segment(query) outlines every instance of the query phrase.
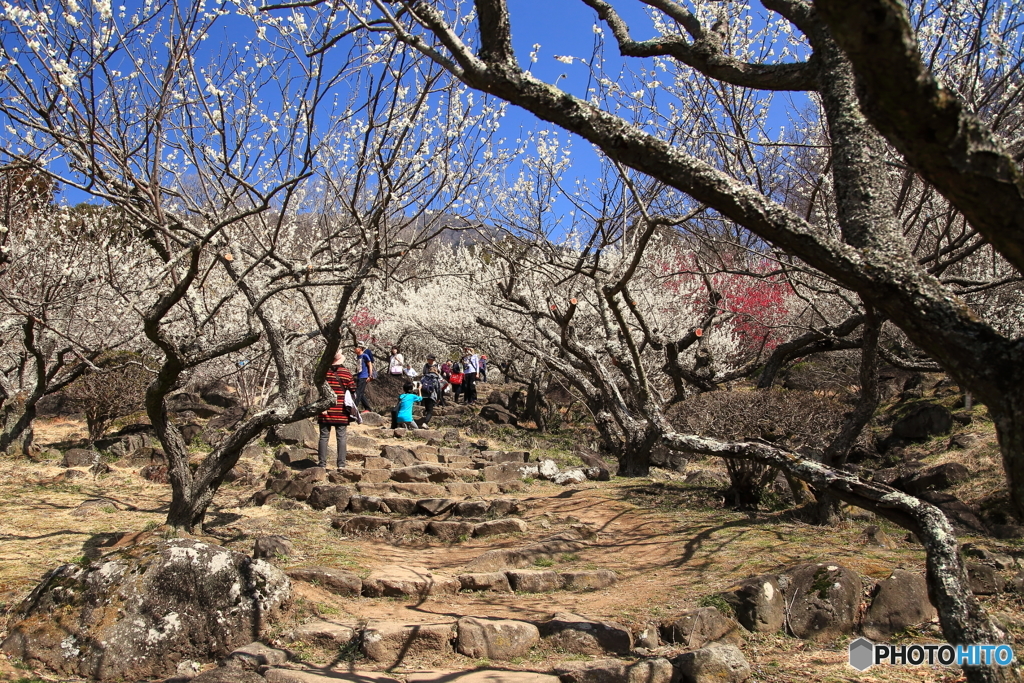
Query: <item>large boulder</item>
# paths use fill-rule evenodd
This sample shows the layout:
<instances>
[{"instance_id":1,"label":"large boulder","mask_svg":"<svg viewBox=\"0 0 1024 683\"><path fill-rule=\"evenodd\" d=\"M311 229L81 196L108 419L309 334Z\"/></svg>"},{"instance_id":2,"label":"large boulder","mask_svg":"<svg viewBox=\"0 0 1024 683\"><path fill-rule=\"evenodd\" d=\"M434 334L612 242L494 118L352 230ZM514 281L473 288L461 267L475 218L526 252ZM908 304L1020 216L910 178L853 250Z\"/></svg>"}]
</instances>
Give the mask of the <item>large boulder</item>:
<instances>
[{"instance_id":1,"label":"large boulder","mask_svg":"<svg viewBox=\"0 0 1024 683\"><path fill-rule=\"evenodd\" d=\"M913 471L897 478L892 485L897 488L916 496L926 491L947 489L959 483L967 480L970 474L964 465L954 462L947 462L923 470Z\"/></svg>"},{"instance_id":2,"label":"large boulder","mask_svg":"<svg viewBox=\"0 0 1024 683\"><path fill-rule=\"evenodd\" d=\"M946 408L938 404L922 403L915 406L893 424L892 436L898 439L921 440L936 436L950 433L953 425L952 413Z\"/></svg>"},{"instance_id":3,"label":"large boulder","mask_svg":"<svg viewBox=\"0 0 1024 683\"><path fill-rule=\"evenodd\" d=\"M508 425L517 426L518 422L518 418L506 408L498 404L489 404L483 406L480 411L480 415L482 418L501 425Z\"/></svg>"},{"instance_id":4,"label":"large boulder","mask_svg":"<svg viewBox=\"0 0 1024 683\"><path fill-rule=\"evenodd\" d=\"M241 404L241 399L236 388L232 387L222 380L214 380L200 389L199 394L202 400L211 405L223 408L230 408Z\"/></svg>"},{"instance_id":5,"label":"large boulder","mask_svg":"<svg viewBox=\"0 0 1024 683\"><path fill-rule=\"evenodd\" d=\"M290 582L282 572L266 562L194 539L151 539L108 555L103 560L87 566L68 564L51 571L19 607L8 636L1 646L6 653L30 664L40 664L62 674L107 681L164 678L175 674L178 663L187 660L206 661L223 657L236 648L251 642L290 598Z\"/></svg>"},{"instance_id":6,"label":"large boulder","mask_svg":"<svg viewBox=\"0 0 1024 683\"><path fill-rule=\"evenodd\" d=\"M880 582L877 591L864 617L862 624L862 633L873 641L887 641L894 634L905 630L909 627L929 621L938 615L929 599L926 578L921 574L895 569L890 577Z\"/></svg>"},{"instance_id":7,"label":"large boulder","mask_svg":"<svg viewBox=\"0 0 1024 683\"><path fill-rule=\"evenodd\" d=\"M854 629L862 594L862 582L858 574L844 567L833 564L818 563L799 565L786 572L789 583L784 594L789 608L789 626L794 636L805 639L825 640L852 633Z\"/></svg>"},{"instance_id":8,"label":"large boulder","mask_svg":"<svg viewBox=\"0 0 1024 683\"><path fill-rule=\"evenodd\" d=\"M785 604L781 589L776 576L760 576L746 579L720 594L733 609L737 620L745 628L750 631L774 633L781 629L785 621Z\"/></svg>"},{"instance_id":9,"label":"large boulder","mask_svg":"<svg viewBox=\"0 0 1024 683\"><path fill-rule=\"evenodd\" d=\"M62 467L87 467L102 460L102 455L98 452L93 450L74 448L65 452L62 463Z\"/></svg>"},{"instance_id":10,"label":"large boulder","mask_svg":"<svg viewBox=\"0 0 1024 683\"><path fill-rule=\"evenodd\" d=\"M316 450L319 442L319 428L309 420L301 420L292 423L277 425L268 430L266 438L267 443L271 445L283 444L288 445L297 445Z\"/></svg>"},{"instance_id":11,"label":"large boulder","mask_svg":"<svg viewBox=\"0 0 1024 683\"><path fill-rule=\"evenodd\" d=\"M988 529L979 517L976 509L962 501L952 494L940 491L925 491L920 494L921 498L938 507L955 527L965 529L972 533L988 534Z\"/></svg>"}]
</instances>

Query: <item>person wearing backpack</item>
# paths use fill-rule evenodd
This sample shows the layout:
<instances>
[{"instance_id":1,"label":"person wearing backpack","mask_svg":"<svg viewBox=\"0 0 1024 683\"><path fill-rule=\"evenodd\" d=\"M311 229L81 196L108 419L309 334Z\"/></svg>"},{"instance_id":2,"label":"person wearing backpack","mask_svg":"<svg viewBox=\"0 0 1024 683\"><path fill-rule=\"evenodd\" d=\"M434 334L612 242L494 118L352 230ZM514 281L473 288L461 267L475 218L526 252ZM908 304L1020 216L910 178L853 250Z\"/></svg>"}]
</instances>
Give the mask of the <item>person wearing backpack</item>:
<instances>
[{"instance_id":1,"label":"person wearing backpack","mask_svg":"<svg viewBox=\"0 0 1024 683\"><path fill-rule=\"evenodd\" d=\"M347 426L352 421L346 409L345 400L345 391L354 392L358 388L351 372L343 365L341 350L335 356L326 376L327 382L336 395L336 402L318 417L319 429L318 458L320 467L327 468L328 447L332 428L336 431L336 468L341 469L347 466Z\"/></svg>"},{"instance_id":2,"label":"person wearing backpack","mask_svg":"<svg viewBox=\"0 0 1024 683\"><path fill-rule=\"evenodd\" d=\"M444 381L438 371L436 364L436 356L428 355L423 370L422 377L420 381L420 393L423 399L424 413L420 423L424 427L428 425L433 416L434 407L440 404L443 396Z\"/></svg>"},{"instance_id":3,"label":"person wearing backpack","mask_svg":"<svg viewBox=\"0 0 1024 683\"><path fill-rule=\"evenodd\" d=\"M459 397L462 392L462 387L464 376L461 364L456 362L452 367L452 373L449 379L452 387L453 395L453 403L457 404L459 401Z\"/></svg>"}]
</instances>

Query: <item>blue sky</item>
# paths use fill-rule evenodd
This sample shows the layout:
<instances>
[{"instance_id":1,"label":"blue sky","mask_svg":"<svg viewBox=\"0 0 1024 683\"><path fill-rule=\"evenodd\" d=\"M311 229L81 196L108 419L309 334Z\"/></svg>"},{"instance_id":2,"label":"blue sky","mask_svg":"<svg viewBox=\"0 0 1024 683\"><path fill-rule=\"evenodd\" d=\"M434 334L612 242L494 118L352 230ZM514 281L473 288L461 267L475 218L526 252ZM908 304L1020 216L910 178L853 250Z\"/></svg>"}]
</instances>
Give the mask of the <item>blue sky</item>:
<instances>
[{"instance_id":1,"label":"blue sky","mask_svg":"<svg viewBox=\"0 0 1024 683\"><path fill-rule=\"evenodd\" d=\"M571 55L578 58L589 58L594 48L596 14L580 0L509 0L513 26L513 42L521 65L528 66L535 45L539 44L538 61L531 67L534 75L548 82L554 82L574 95L585 98L589 79L588 69L580 63L565 64L555 59L555 55ZM559 131L560 138L573 140L572 153L573 165L565 184L571 186L574 177L595 178L600 174L600 160L589 144L567 133ZM226 16L212 33L210 44L211 59L228 45L245 43L251 24L246 20ZM653 27L646 13L646 6L636 0L615 3L620 14L631 27L635 39L643 39L654 35ZM526 133L550 126L516 107L510 107L503 123L503 136L513 140ZM606 42L605 48L606 70L615 74L623 63L609 32L605 28ZM70 190L64 193L63 200L71 204L90 200L86 193ZM779 97L780 105L776 125L785 125L787 120ZM633 59L627 64L635 69L643 60Z\"/></svg>"}]
</instances>

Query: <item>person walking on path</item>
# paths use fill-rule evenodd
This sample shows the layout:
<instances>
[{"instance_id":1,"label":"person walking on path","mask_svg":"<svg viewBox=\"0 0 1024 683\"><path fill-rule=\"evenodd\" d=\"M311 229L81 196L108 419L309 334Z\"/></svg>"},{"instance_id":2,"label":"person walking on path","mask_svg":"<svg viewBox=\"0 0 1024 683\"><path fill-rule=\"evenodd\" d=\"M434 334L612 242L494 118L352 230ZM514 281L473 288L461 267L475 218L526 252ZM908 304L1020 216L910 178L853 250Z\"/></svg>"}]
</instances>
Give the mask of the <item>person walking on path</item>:
<instances>
[{"instance_id":1,"label":"person walking on path","mask_svg":"<svg viewBox=\"0 0 1024 683\"><path fill-rule=\"evenodd\" d=\"M319 430L318 457L320 467L327 468L328 448L332 427L336 435L336 468L341 469L347 466L347 427L351 420L346 410L345 399L345 391L355 391L358 387L350 371L343 364L340 350L335 356L326 376L326 380L337 397L335 403L318 416Z\"/></svg>"},{"instance_id":2,"label":"person walking on path","mask_svg":"<svg viewBox=\"0 0 1024 683\"><path fill-rule=\"evenodd\" d=\"M487 355L479 355L479 362L478 381L487 383L487 370L488 360Z\"/></svg>"},{"instance_id":3,"label":"person walking on path","mask_svg":"<svg viewBox=\"0 0 1024 683\"><path fill-rule=\"evenodd\" d=\"M475 403L477 399L476 389L475 385L479 368L480 359L472 347L464 347L463 351L464 355L462 359L463 376L463 393L465 397L465 403L470 404Z\"/></svg>"},{"instance_id":4,"label":"person walking on path","mask_svg":"<svg viewBox=\"0 0 1024 683\"><path fill-rule=\"evenodd\" d=\"M433 408L441 403L443 395L443 380L438 372L435 355L428 355L423 370L420 386L420 393L423 399L424 414L420 424L425 427L433 417Z\"/></svg>"},{"instance_id":5,"label":"person walking on path","mask_svg":"<svg viewBox=\"0 0 1024 683\"><path fill-rule=\"evenodd\" d=\"M458 404L460 395L462 392L464 376L460 363L453 363L452 370L449 380L452 387L453 395L453 403Z\"/></svg>"},{"instance_id":6,"label":"person walking on path","mask_svg":"<svg viewBox=\"0 0 1024 683\"><path fill-rule=\"evenodd\" d=\"M413 404L422 401L422 397L413 393L414 389L414 385L410 382L406 382L403 387L404 391L398 398L398 402L396 408L396 418L397 426L401 428L418 429L417 425L413 420Z\"/></svg>"},{"instance_id":7,"label":"person walking on path","mask_svg":"<svg viewBox=\"0 0 1024 683\"><path fill-rule=\"evenodd\" d=\"M364 344L357 344L355 347L355 352L357 356L356 369L357 369L356 376L357 389L355 399L357 408L363 408L363 412L370 412L372 409L365 396L366 385L374 377L374 364L372 352L369 351Z\"/></svg>"}]
</instances>

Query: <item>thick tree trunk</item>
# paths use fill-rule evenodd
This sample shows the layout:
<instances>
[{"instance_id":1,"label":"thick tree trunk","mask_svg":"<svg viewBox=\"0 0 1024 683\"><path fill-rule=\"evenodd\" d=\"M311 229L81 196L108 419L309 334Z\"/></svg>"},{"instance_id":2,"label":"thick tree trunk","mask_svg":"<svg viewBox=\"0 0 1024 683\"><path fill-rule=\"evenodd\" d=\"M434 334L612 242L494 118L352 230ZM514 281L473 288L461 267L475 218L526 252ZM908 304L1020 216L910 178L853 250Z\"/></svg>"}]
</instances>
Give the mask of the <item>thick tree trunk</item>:
<instances>
[{"instance_id":1,"label":"thick tree trunk","mask_svg":"<svg viewBox=\"0 0 1024 683\"><path fill-rule=\"evenodd\" d=\"M618 458L619 466L618 475L626 477L647 477L650 473L650 460L652 448L661 441L662 431L648 421L643 426L628 430Z\"/></svg>"},{"instance_id":2,"label":"thick tree trunk","mask_svg":"<svg viewBox=\"0 0 1024 683\"><path fill-rule=\"evenodd\" d=\"M531 376L527 389L523 418L534 422L539 432L546 432L546 407L547 403L544 397L548 386L549 375L545 373L539 373Z\"/></svg>"},{"instance_id":3,"label":"thick tree trunk","mask_svg":"<svg viewBox=\"0 0 1024 683\"><path fill-rule=\"evenodd\" d=\"M25 453L32 443L34 436L32 425L36 415L36 401L28 400L23 403L12 401L0 409L0 454L6 453L10 449L14 452Z\"/></svg>"},{"instance_id":4,"label":"thick tree trunk","mask_svg":"<svg viewBox=\"0 0 1024 683\"><path fill-rule=\"evenodd\" d=\"M1000 410L989 409L995 424L1004 470L1006 474L1011 501L1019 521L1024 521L1024 447L1024 394L1019 387L1012 390L1008 389Z\"/></svg>"}]
</instances>

